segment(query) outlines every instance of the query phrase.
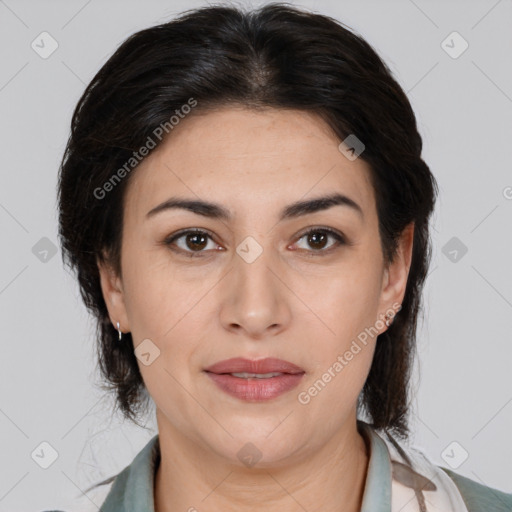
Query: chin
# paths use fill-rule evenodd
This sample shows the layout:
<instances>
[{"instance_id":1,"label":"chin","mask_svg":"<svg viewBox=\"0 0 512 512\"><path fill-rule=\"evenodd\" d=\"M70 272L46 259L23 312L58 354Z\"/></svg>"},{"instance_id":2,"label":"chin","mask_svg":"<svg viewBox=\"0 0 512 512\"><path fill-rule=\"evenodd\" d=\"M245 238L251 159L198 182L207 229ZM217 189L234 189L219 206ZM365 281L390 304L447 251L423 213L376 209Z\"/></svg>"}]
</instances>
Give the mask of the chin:
<instances>
[{"instance_id":1,"label":"chin","mask_svg":"<svg viewBox=\"0 0 512 512\"><path fill-rule=\"evenodd\" d=\"M205 440L212 450L238 467L257 468L274 468L289 465L297 456L298 447L308 444L307 437L302 437L304 432L298 432L294 436L290 429L279 431L282 426L274 417L273 421L265 421L259 424L244 422L237 422L237 428L231 429L227 423L225 427L228 432L236 432L233 436L223 435L223 442Z\"/></svg>"}]
</instances>

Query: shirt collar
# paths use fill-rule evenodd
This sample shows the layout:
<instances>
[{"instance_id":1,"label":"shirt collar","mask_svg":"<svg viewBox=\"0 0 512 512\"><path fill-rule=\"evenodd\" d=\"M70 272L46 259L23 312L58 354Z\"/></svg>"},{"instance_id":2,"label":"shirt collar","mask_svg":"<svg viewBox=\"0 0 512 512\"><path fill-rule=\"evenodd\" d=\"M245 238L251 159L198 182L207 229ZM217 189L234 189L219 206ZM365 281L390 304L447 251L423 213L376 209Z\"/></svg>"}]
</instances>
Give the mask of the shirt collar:
<instances>
[{"instance_id":1,"label":"shirt collar","mask_svg":"<svg viewBox=\"0 0 512 512\"><path fill-rule=\"evenodd\" d=\"M136 456L130 465L117 475L113 483L110 491L101 507L102 512L154 512L154 484L155 472L160 462L160 447L158 433L152 438ZM364 438L369 452L369 458L368 467L362 502L361 512L391 512L391 462L388 449L385 443L375 431L365 422L357 420L358 430Z\"/></svg>"},{"instance_id":2,"label":"shirt collar","mask_svg":"<svg viewBox=\"0 0 512 512\"><path fill-rule=\"evenodd\" d=\"M160 458L160 450L159 437L158 434L149 440L142 450L138 453L130 465L127 466L122 472L118 474L114 481L110 491L101 507L102 512L154 512L154 492L153 494L155 474Z\"/></svg>"},{"instance_id":3,"label":"shirt collar","mask_svg":"<svg viewBox=\"0 0 512 512\"><path fill-rule=\"evenodd\" d=\"M369 461L362 503L361 512L391 512L391 497L392 471L390 455L386 444L376 432L365 422L358 420L358 429L365 439L369 453Z\"/></svg>"}]
</instances>

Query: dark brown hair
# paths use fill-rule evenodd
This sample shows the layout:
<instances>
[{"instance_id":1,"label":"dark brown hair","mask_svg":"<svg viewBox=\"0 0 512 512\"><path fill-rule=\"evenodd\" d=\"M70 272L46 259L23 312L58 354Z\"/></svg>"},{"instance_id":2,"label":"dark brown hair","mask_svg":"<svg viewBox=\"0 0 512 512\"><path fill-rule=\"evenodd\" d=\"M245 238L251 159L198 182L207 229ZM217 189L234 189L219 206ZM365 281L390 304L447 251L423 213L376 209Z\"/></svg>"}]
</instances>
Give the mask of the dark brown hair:
<instances>
[{"instance_id":1,"label":"dark brown hair","mask_svg":"<svg viewBox=\"0 0 512 512\"><path fill-rule=\"evenodd\" d=\"M120 252L123 220L123 194L135 168L100 197L97 191L155 134L159 127L193 98L198 112L234 104L250 108L296 109L315 113L328 124L341 141L352 133L366 145L360 157L369 164L376 198L382 249L386 263L393 260L398 238L410 221L415 223L412 261L403 303L391 326L378 337L372 366L359 400L359 412L367 413L374 427L406 437L408 432L409 384L415 349L417 320L421 309L421 294L431 255L428 223L437 195L437 183L421 156L423 142L418 132L415 116L407 97L375 50L360 36L330 17L305 11L284 3L272 3L251 11L231 6L209 6L184 12L174 20L139 31L128 38L98 71L78 102L72 118L71 132L60 168L58 189L60 233L64 262L76 271L84 303L97 319L97 353L105 389L116 393L116 406L134 423L148 397L136 360L130 334L120 343L111 323L101 290L97 260L108 261L121 276Z\"/></svg>"}]
</instances>

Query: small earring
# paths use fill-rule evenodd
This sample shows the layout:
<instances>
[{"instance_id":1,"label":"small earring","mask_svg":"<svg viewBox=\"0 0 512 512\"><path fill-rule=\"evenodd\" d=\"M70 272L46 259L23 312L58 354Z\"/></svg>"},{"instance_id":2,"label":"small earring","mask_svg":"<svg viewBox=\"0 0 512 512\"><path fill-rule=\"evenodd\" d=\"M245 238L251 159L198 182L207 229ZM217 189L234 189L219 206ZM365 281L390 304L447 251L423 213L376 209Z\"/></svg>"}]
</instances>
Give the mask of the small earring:
<instances>
[{"instance_id":1,"label":"small earring","mask_svg":"<svg viewBox=\"0 0 512 512\"><path fill-rule=\"evenodd\" d=\"M122 333L120 329L120 325L118 321L117 324L117 328L119 335L119 342L122 338Z\"/></svg>"},{"instance_id":2,"label":"small earring","mask_svg":"<svg viewBox=\"0 0 512 512\"><path fill-rule=\"evenodd\" d=\"M394 315L390 313L387 313L385 316L386 320L385 321L386 326L388 326L388 327L393 323L394 319ZM397 313L402 309L402 305L401 304L397 311Z\"/></svg>"}]
</instances>

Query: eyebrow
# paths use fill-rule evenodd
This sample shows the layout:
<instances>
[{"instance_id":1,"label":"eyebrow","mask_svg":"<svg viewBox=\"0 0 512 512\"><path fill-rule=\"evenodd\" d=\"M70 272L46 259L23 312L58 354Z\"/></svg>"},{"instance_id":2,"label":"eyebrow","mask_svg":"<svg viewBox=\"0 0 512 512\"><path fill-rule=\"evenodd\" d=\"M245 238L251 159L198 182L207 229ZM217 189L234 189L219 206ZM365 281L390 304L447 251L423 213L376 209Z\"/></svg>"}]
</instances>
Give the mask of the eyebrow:
<instances>
[{"instance_id":1,"label":"eyebrow","mask_svg":"<svg viewBox=\"0 0 512 512\"><path fill-rule=\"evenodd\" d=\"M335 206L347 206L357 213L364 220L364 214L362 208L353 200L344 194L336 193L327 196L323 196L308 200L298 201L287 206L281 211L279 218L280 221L299 217L304 215L326 210ZM228 221L232 219L232 215L229 210L219 204L200 200L195 200L173 197L156 206L147 213L146 218L150 218L159 213L174 209L184 209L196 214L215 219L225 220Z\"/></svg>"}]
</instances>

